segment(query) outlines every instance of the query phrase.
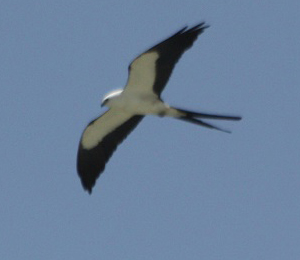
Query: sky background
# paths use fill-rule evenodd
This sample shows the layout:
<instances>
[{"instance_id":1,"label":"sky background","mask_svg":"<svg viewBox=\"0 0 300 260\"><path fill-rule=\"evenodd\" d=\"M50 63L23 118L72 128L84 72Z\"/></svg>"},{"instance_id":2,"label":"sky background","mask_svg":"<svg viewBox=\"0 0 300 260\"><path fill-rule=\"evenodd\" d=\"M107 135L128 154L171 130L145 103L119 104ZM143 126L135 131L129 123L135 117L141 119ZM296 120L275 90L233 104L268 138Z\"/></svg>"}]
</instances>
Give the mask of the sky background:
<instances>
[{"instance_id":1,"label":"sky background","mask_svg":"<svg viewBox=\"0 0 300 260\"><path fill-rule=\"evenodd\" d=\"M0 259L52 259L113 259L148 260L152 259L233 260L247 259L300 260L300 63L300 0L255 0L249 1L219 0L149 1L139 0L65 1L1 0L0 5L0 105L1 112L0 137ZM127 66L140 53L187 25L191 26L204 20L211 26L180 59L162 96L169 104L197 111L241 115L244 119L239 122L215 122L219 126L232 130L232 135L203 128L176 120L147 117L116 151L97 183L91 196L83 190L76 172L76 156L79 139L87 123L105 111L99 107L103 96L108 91L125 86L127 78Z\"/></svg>"}]
</instances>

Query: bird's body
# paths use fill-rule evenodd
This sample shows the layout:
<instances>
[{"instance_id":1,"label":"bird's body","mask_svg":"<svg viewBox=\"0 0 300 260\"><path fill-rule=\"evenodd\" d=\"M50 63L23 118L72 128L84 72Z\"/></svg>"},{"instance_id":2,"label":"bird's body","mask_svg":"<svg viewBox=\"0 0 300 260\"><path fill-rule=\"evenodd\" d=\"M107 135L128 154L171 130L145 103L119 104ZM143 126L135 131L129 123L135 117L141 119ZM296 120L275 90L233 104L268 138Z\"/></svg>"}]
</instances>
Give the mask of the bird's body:
<instances>
[{"instance_id":1,"label":"bird's body","mask_svg":"<svg viewBox=\"0 0 300 260\"><path fill-rule=\"evenodd\" d=\"M103 100L102 105L108 106L109 110L88 125L82 135L79 147L77 161L77 168L83 187L91 193L93 187L97 179L105 167L105 165L117 147L146 115L169 116L206 127L223 131L228 132L205 122L198 118L233 120L240 120L242 117L205 114L184 110L170 106L161 100L160 95L164 88L170 76L175 65L185 50L191 47L193 43L196 39L207 27L203 22L187 30L187 26L164 41L156 45L136 58L129 67L129 75L127 83L124 90L117 90L107 94Z\"/></svg>"},{"instance_id":2,"label":"bird's body","mask_svg":"<svg viewBox=\"0 0 300 260\"><path fill-rule=\"evenodd\" d=\"M125 91L110 99L109 103L106 105L110 108L116 108L121 110L125 112L131 113L133 115L148 115L169 116L179 116L183 114L178 111L172 108L155 95L149 95L142 93L129 93Z\"/></svg>"},{"instance_id":3,"label":"bird's body","mask_svg":"<svg viewBox=\"0 0 300 260\"><path fill-rule=\"evenodd\" d=\"M141 93L132 93L132 94L125 91L120 94L110 99L108 104L106 105L110 108L117 108L126 112L138 115L146 115L155 114L153 115L159 114L164 112L168 106L154 95L148 95Z\"/></svg>"}]
</instances>

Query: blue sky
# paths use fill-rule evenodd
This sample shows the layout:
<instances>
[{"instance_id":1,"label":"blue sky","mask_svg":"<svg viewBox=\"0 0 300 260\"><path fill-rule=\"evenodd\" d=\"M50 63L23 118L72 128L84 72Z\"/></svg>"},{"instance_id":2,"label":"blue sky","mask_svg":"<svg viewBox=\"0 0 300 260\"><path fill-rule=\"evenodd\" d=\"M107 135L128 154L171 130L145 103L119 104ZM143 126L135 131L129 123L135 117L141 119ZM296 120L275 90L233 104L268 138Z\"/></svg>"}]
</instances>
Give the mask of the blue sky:
<instances>
[{"instance_id":1,"label":"blue sky","mask_svg":"<svg viewBox=\"0 0 300 260\"><path fill-rule=\"evenodd\" d=\"M1 33L0 54L1 157L0 192L0 259L140 259L204 259L208 260L263 259L300 259L300 254L300 137L300 101L300 33L300 2L295 0L254 1L201 1L197 0L175 1L168 0L152 1L30 1L5 0L0 2L0 29ZM232 135L202 128L176 120L147 117L116 151L90 197L82 188L75 169L77 148L80 136L86 124L106 110L100 108L101 96L113 89L123 87L127 79L127 65L140 53L185 26L204 21L211 25L178 63L162 97L169 104L198 111L243 115L241 122L217 122L218 125L232 130Z\"/></svg>"}]
</instances>

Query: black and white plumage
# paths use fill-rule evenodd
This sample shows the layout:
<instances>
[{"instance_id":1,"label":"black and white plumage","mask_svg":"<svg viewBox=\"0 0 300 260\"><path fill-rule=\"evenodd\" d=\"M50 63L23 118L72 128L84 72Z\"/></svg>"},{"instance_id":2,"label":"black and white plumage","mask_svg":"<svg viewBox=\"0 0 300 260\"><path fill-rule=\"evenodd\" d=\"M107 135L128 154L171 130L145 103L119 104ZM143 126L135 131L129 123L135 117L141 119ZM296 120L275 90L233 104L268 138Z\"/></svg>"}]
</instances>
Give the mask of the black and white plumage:
<instances>
[{"instance_id":1,"label":"black and white plumage","mask_svg":"<svg viewBox=\"0 0 300 260\"><path fill-rule=\"evenodd\" d=\"M140 55L130 64L128 80L124 90L113 91L104 97L102 104L108 106L109 110L99 117L94 120L87 126L82 135L79 146L77 160L77 170L82 182L84 189L91 193L97 179L104 170L106 164L118 146L138 124L142 120L145 115L169 116L206 127L228 132L203 121L199 118L213 119L240 120L242 117L205 114L180 109L172 107L163 102L160 97L161 93L166 85L174 67L183 53L190 48L199 35L208 27L205 23L201 23L191 28L185 27L166 40L156 45Z\"/></svg>"}]
</instances>

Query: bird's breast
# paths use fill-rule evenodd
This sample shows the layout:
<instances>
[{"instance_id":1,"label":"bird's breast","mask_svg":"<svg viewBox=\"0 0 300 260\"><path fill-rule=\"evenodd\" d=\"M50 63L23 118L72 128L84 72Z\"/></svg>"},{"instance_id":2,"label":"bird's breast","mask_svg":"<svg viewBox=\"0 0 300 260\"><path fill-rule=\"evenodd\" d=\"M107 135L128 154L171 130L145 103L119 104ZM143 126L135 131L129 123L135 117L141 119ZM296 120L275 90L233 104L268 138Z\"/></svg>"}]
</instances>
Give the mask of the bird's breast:
<instances>
[{"instance_id":1,"label":"bird's breast","mask_svg":"<svg viewBox=\"0 0 300 260\"><path fill-rule=\"evenodd\" d=\"M144 115L153 114L158 115L163 114L167 107L167 105L165 104L159 99L156 96L133 94L131 95L123 95L116 99L114 101L111 105L111 106L130 113L140 115Z\"/></svg>"}]
</instances>

